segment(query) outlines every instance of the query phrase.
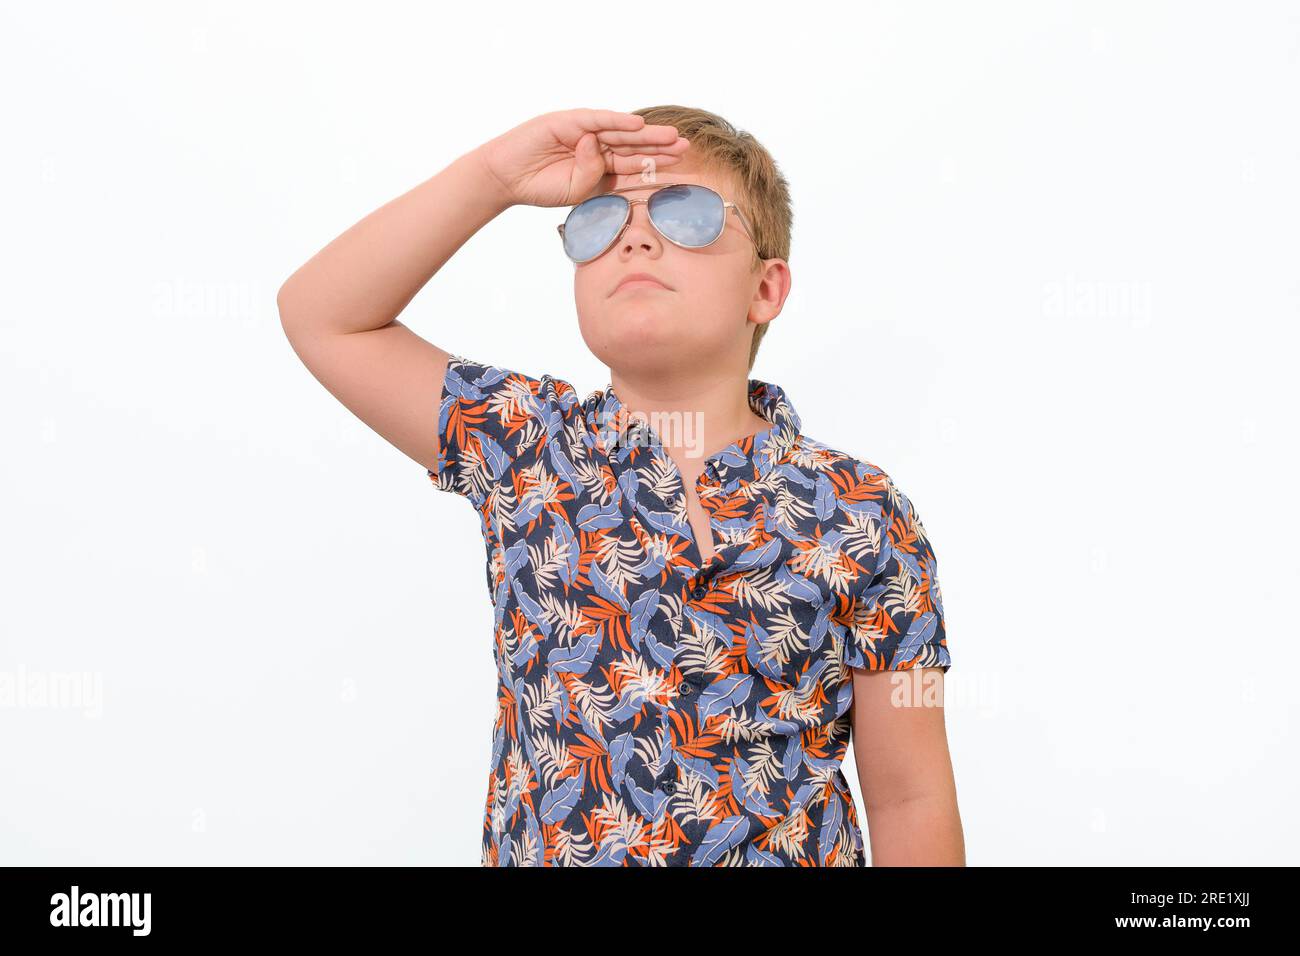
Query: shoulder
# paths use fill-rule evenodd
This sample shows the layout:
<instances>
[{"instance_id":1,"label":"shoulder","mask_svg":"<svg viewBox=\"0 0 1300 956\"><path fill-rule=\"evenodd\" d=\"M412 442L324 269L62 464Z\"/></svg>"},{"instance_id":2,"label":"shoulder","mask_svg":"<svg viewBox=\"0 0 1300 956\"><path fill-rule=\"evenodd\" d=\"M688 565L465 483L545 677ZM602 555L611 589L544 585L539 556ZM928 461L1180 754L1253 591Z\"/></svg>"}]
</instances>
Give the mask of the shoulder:
<instances>
[{"instance_id":1,"label":"shoulder","mask_svg":"<svg viewBox=\"0 0 1300 956\"><path fill-rule=\"evenodd\" d=\"M578 404L578 392L570 381L551 373L533 374L509 367L479 361L460 355L451 355L448 361L444 393L449 397L471 401L479 401L490 398L515 401L526 411L540 411L544 404L550 403L562 408L570 408Z\"/></svg>"},{"instance_id":2,"label":"shoulder","mask_svg":"<svg viewBox=\"0 0 1300 956\"><path fill-rule=\"evenodd\" d=\"M888 470L872 459L802 433L791 450L790 465L814 479L820 474L831 480L843 502L869 502L878 506L887 526L900 519L910 521L915 520L915 509L910 498L902 489Z\"/></svg>"},{"instance_id":3,"label":"shoulder","mask_svg":"<svg viewBox=\"0 0 1300 956\"><path fill-rule=\"evenodd\" d=\"M887 472L874 461L801 432L792 447L789 458L792 465L809 473L834 472L841 476L848 476L856 481L885 487L892 485L892 480Z\"/></svg>"},{"instance_id":4,"label":"shoulder","mask_svg":"<svg viewBox=\"0 0 1300 956\"><path fill-rule=\"evenodd\" d=\"M553 374L534 374L452 353L448 359L438 417L439 459L437 469L426 471L438 487L480 500L494 488L509 485L517 469L536 457L547 445L566 444L567 427L579 404L576 391L569 381Z\"/></svg>"}]
</instances>

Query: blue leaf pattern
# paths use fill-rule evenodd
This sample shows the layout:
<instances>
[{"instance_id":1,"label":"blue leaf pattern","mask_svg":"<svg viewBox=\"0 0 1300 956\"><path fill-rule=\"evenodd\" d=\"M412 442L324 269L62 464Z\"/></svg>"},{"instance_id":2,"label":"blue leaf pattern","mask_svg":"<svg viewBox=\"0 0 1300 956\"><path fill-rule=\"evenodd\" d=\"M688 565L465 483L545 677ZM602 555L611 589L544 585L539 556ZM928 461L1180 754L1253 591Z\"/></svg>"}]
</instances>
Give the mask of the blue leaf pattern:
<instances>
[{"instance_id":1,"label":"blue leaf pattern","mask_svg":"<svg viewBox=\"0 0 1300 956\"><path fill-rule=\"evenodd\" d=\"M741 844L750 827L750 819L744 816L737 815L728 817L708 830L697 852L691 858L690 866L711 866L729 850Z\"/></svg>"},{"instance_id":2,"label":"blue leaf pattern","mask_svg":"<svg viewBox=\"0 0 1300 956\"><path fill-rule=\"evenodd\" d=\"M879 467L806 436L787 394L775 384L749 379L750 407L770 425L706 458L694 490L710 519L715 556L706 562L694 537L681 476L648 424L628 414L611 385L581 398L569 382L547 375L536 377L453 355L438 407L438 467L426 472L434 487L469 499L481 516L499 685L483 824L483 864L498 866L864 866L860 821L841 768L849 738L853 667L880 670L950 666L935 556L914 505Z\"/></svg>"}]
</instances>

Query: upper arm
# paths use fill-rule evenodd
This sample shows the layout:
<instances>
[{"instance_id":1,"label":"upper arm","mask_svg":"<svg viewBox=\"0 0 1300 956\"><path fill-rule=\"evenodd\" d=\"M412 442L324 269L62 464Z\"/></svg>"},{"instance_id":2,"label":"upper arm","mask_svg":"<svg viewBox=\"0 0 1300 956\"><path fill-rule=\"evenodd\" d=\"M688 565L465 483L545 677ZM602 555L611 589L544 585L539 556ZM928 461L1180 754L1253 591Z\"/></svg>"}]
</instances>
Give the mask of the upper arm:
<instances>
[{"instance_id":1,"label":"upper arm","mask_svg":"<svg viewBox=\"0 0 1300 956\"><path fill-rule=\"evenodd\" d=\"M923 667L900 671L869 670L852 667L853 701L850 710L852 747L864 803L869 809L917 797L947 792L951 788L952 773L942 701L944 671L937 667Z\"/></svg>"},{"instance_id":2,"label":"upper arm","mask_svg":"<svg viewBox=\"0 0 1300 956\"><path fill-rule=\"evenodd\" d=\"M378 329L358 333L304 332L286 324L286 332L297 354L326 389L376 432L424 467L436 487L476 501L501 481L509 481L518 460L531 449L543 447L548 440L563 440L565 417L579 406L570 382L548 375L534 376L446 352L395 321ZM560 475L570 475L563 452L552 448L553 464Z\"/></svg>"},{"instance_id":3,"label":"upper arm","mask_svg":"<svg viewBox=\"0 0 1300 956\"><path fill-rule=\"evenodd\" d=\"M575 390L568 381L549 375L535 376L457 355L450 356L444 373L436 430L440 447L434 468L428 470L436 487L476 500L503 486L514 496L515 479L529 483L518 471L545 451L551 472L560 480L572 480L574 473L566 452L565 420L579 408ZM517 516L535 517L545 498L537 495Z\"/></svg>"},{"instance_id":4,"label":"upper arm","mask_svg":"<svg viewBox=\"0 0 1300 956\"><path fill-rule=\"evenodd\" d=\"M296 329L286 324L284 329L295 352L317 380L349 410L398 449L428 469L435 469L439 457L438 412L450 353L423 339L396 319L380 328L354 333L314 332Z\"/></svg>"},{"instance_id":5,"label":"upper arm","mask_svg":"<svg viewBox=\"0 0 1300 956\"><path fill-rule=\"evenodd\" d=\"M846 633L846 664L872 671L933 666L948 670L951 660L947 644L945 619L935 553L916 507L888 476L876 470L881 498L875 532L878 542L870 571L859 576L853 583L852 617Z\"/></svg>"},{"instance_id":6,"label":"upper arm","mask_svg":"<svg viewBox=\"0 0 1300 956\"><path fill-rule=\"evenodd\" d=\"M853 688L850 710L851 739L864 801L875 807L950 788L951 778L942 696L945 674L951 665L935 553L915 506L887 475L875 469L880 485L879 547L871 571L855 583L853 619L847 630L846 652Z\"/></svg>"}]
</instances>

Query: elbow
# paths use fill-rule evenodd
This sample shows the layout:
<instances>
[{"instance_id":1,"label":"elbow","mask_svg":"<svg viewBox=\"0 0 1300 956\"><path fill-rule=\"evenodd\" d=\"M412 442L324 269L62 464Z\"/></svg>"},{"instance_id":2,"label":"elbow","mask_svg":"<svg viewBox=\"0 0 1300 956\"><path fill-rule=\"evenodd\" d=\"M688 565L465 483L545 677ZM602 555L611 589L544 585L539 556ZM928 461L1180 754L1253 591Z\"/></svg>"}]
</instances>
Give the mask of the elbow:
<instances>
[{"instance_id":1,"label":"elbow","mask_svg":"<svg viewBox=\"0 0 1300 956\"><path fill-rule=\"evenodd\" d=\"M277 292L276 303L282 328L287 335L292 332L294 319L296 313L290 291L290 284L287 280Z\"/></svg>"}]
</instances>

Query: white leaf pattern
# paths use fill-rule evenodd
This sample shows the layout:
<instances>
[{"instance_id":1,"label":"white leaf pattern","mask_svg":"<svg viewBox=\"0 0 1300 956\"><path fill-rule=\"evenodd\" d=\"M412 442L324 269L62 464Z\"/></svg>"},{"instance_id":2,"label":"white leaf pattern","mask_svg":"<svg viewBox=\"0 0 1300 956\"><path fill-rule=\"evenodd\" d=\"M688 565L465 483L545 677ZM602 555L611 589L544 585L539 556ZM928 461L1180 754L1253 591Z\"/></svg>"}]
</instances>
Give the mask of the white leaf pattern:
<instances>
[{"instance_id":1,"label":"white leaf pattern","mask_svg":"<svg viewBox=\"0 0 1300 956\"><path fill-rule=\"evenodd\" d=\"M777 385L750 379L750 405L770 426L709 456L694 489L710 519L716 556L704 585L680 473L646 424L640 445L621 440L632 420L611 385L581 399L570 383L546 374L538 378L453 355L439 405L439 465L427 473L434 487L466 497L482 516L488 586L495 608L494 650L501 679L483 824L483 865L614 866L863 866L866 860L857 811L840 768L849 738L852 668L950 667L934 553L913 504L880 468L805 436L789 398Z\"/></svg>"}]
</instances>

